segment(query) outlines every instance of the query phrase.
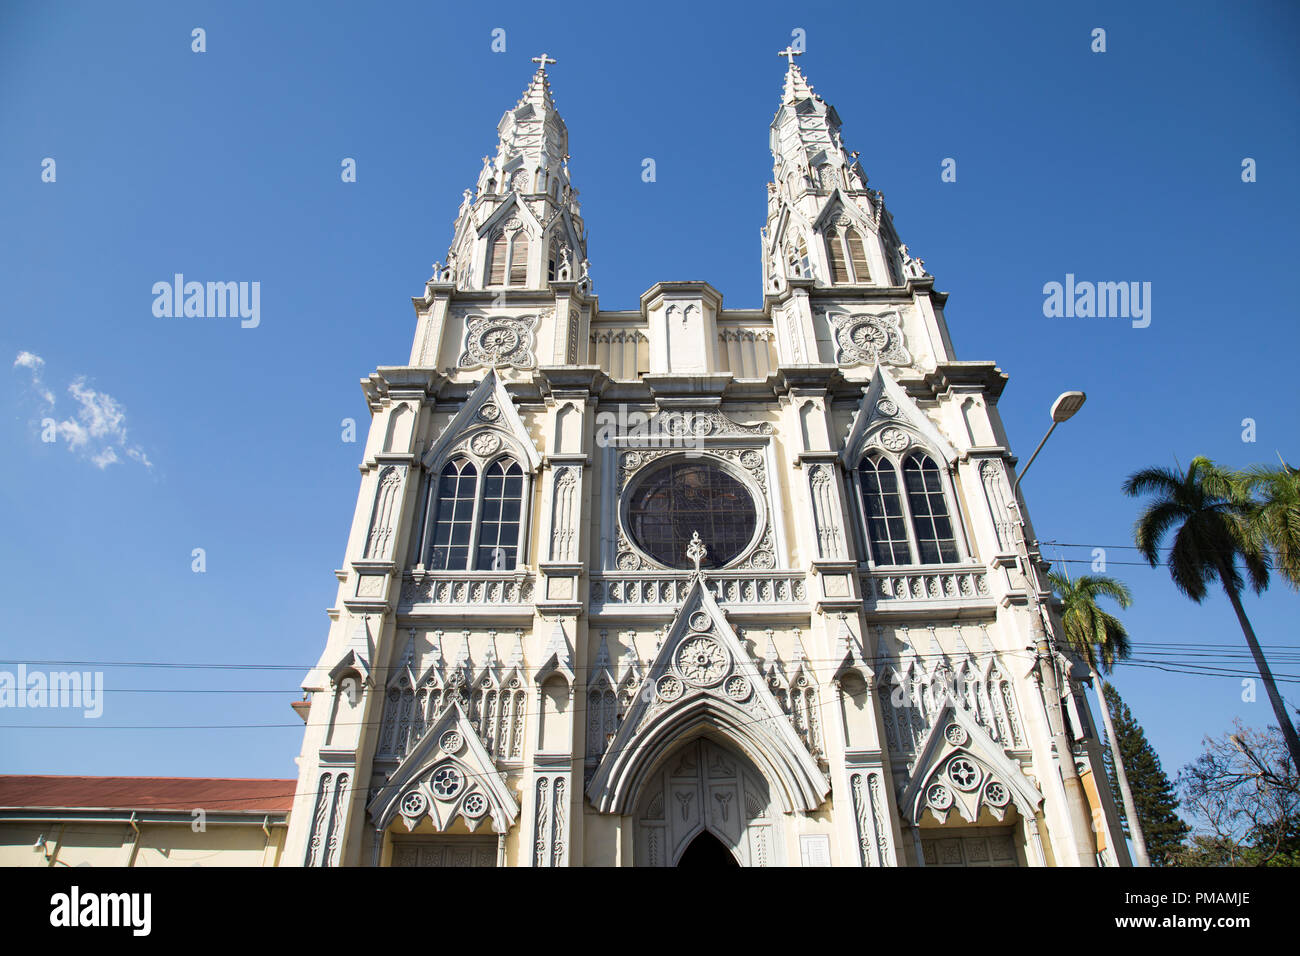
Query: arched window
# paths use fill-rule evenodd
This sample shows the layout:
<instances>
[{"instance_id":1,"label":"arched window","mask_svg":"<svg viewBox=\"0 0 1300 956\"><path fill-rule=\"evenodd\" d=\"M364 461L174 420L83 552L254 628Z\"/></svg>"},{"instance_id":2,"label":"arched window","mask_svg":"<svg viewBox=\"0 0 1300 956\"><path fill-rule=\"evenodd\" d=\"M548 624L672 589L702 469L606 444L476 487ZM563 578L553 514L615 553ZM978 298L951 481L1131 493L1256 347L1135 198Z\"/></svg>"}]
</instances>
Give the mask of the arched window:
<instances>
[{"instance_id":1,"label":"arched window","mask_svg":"<svg viewBox=\"0 0 1300 956\"><path fill-rule=\"evenodd\" d=\"M920 557L920 564L954 563L959 560L952 524L948 514L938 467L931 457L923 453L916 453L906 460L903 470L909 505L912 515L912 522Z\"/></svg>"},{"instance_id":2,"label":"arched window","mask_svg":"<svg viewBox=\"0 0 1300 956\"><path fill-rule=\"evenodd\" d=\"M888 458L878 453L864 457L859 466L859 480L867 544L873 563L881 565L930 564L958 563L961 559L947 503L942 475L934 459L924 452L915 452L902 462L901 479L898 467Z\"/></svg>"},{"instance_id":3,"label":"arched window","mask_svg":"<svg viewBox=\"0 0 1300 956\"><path fill-rule=\"evenodd\" d=\"M864 243L860 234L856 228L850 225L831 225L826 232L826 238L832 283L863 284L870 282L870 274L867 262Z\"/></svg>"},{"instance_id":4,"label":"arched window","mask_svg":"<svg viewBox=\"0 0 1300 956\"><path fill-rule=\"evenodd\" d=\"M796 240L797 244L788 247L789 264L791 272L794 276L802 278L811 278L813 274L806 241L802 236Z\"/></svg>"},{"instance_id":5,"label":"arched window","mask_svg":"<svg viewBox=\"0 0 1300 956\"><path fill-rule=\"evenodd\" d=\"M520 526L523 475L520 466L510 459L502 459L493 463L484 473L484 487L475 568L479 570L511 570L515 569Z\"/></svg>"},{"instance_id":6,"label":"arched window","mask_svg":"<svg viewBox=\"0 0 1300 956\"><path fill-rule=\"evenodd\" d=\"M528 240L527 233L517 227L513 232L501 231L493 239L489 257L488 286L523 286L527 284Z\"/></svg>"},{"instance_id":7,"label":"arched window","mask_svg":"<svg viewBox=\"0 0 1300 956\"><path fill-rule=\"evenodd\" d=\"M490 254L488 286L500 286L505 284L506 266L508 259L508 241L504 232L500 232L493 238Z\"/></svg>"},{"instance_id":8,"label":"arched window","mask_svg":"<svg viewBox=\"0 0 1300 956\"><path fill-rule=\"evenodd\" d=\"M443 467L436 489L437 518L434 527L429 566L436 569L465 569L469 552L477 488L477 471L472 462L462 457L450 461Z\"/></svg>"},{"instance_id":9,"label":"arched window","mask_svg":"<svg viewBox=\"0 0 1300 956\"><path fill-rule=\"evenodd\" d=\"M427 567L439 570L478 570L493 571L514 570L518 564L524 521L525 474L519 463L510 458L502 458L487 466L480 477L474 463L467 458L459 457L448 461L430 490L429 513L433 518L428 542Z\"/></svg>"},{"instance_id":10,"label":"arched window","mask_svg":"<svg viewBox=\"0 0 1300 956\"><path fill-rule=\"evenodd\" d=\"M524 232L518 231L513 237L511 245L509 280L509 286L522 286L527 284L528 235Z\"/></svg>"},{"instance_id":11,"label":"arched window","mask_svg":"<svg viewBox=\"0 0 1300 956\"><path fill-rule=\"evenodd\" d=\"M864 459L859 472L865 513L868 539L874 563L890 565L910 563L909 548L897 477L894 467L886 458Z\"/></svg>"}]
</instances>

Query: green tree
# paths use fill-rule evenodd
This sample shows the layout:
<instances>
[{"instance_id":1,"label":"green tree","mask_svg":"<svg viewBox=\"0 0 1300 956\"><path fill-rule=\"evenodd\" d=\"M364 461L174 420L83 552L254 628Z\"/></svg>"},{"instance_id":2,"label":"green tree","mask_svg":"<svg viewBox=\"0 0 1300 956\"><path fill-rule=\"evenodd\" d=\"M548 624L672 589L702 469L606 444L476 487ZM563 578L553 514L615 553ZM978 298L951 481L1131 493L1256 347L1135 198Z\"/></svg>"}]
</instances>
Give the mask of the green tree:
<instances>
[{"instance_id":1,"label":"green tree","mask_svg":"<svg viewBox=\"0 0 1300 956\"><path fill-rule=\"evenodd\" d=\"M1173 535L1166 562L1176 587L1198 604L1207 596L1209 584L1217 579L1229 598L1262 679L1294 764L1300 765L1300 742L1240 599L1245 584L1238 560L1243 564L1252 587L1258 594L1268 586L1269 566L1268 556L1254 544L1250 528L1253 509L1242 500L1232 475L1221 470L1205 457L1196 457L1184 473L1169 468L1148 468L1130 475L1123 487L1127 496L1152 496L1133 528L1136 545L1152 567L1158 566L1161 544L1172 531Z\"/></svg>"},{"instance_id":2,"label":"green tree","mask_svg":"<svg viewBox=\"0 0 1300 956\"><path fill-rule=\"evenodd\" d=\"M1179 802L1171 782L1163 770L1159 759L1140 726L1113 686L1107 683L1103 685L1103 694L1114 728L1113 746L1118 750L1129 779L1140 828L1145 835L1147 851L1152 865L1161 866L1173 863L1178 853L1183 850L1182 840L1191 830L1176 812ZM1113 792L1118 796L1119 792L1115 771L1116 763L1107 750L1104 757Z\"/></svg>"},{"instance_id":3,"label":"green tree","mask_svg":"<svg viewBox=\"0 0 1300 956\"><path fill-rule=\"evenodd\" d=\"M1274 567L1293 588L1300 590L1300 470L1283 462L1280 467L1257 465L1231 475L1247 511L1246 530L1249 544L1258 550L1271 553Z\"/></svg>"},{"instance_id":4,"label":"green tree","mask_svg":"<svg viewBox=\"0 0 1300 956\"><path fill-rule=\"evenodd\" d=\"M1116 662L1127 658L1131 652L1128 634L1121 621L1098 605L1098 598L1111 597L1122 609L1131 606L1131 593L1126 585L1116 579L1104 576L1083 575L1072 580L1067 574L1053 572L1048 575L1051 585L1062 601L1062 628L1067 644L1087 662L1091 680L1098 696L1098 704L1111 747L1110 760L1118 787L1117 795L1125 809L1126 829L1133 842L1135 863L1140 867L1150 866L1149 856L1123 760L1118 748L1109 708L1102 694L1102 682L1098 672L1110 674Z\"/></svg>"}]
</instances>

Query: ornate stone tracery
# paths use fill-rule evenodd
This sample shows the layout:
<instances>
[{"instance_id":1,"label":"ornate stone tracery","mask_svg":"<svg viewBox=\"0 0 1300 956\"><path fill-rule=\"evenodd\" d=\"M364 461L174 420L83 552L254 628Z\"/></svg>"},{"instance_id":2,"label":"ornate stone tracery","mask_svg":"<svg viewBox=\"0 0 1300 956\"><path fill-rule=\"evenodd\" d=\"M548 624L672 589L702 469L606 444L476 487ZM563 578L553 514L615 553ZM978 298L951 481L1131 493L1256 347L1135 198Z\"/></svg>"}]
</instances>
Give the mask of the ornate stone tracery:
<instances>
[{"instance_id":1,"label":"ornate stone tracery","mask_svg":"<svg viewBox=\"0 0 1300 956\"><path fill-rule=\"evenodd\" d=\"M535 334L541 315L529 315L514 317L498 315L471 315L466 316L463 348L457 364L459 368L502 367L525 370L536 367Z\"/></svg>"},{"instance_id":2,"label":"ornate stone tracery","mask_svg":"<svg viewBox=\"0 0 1300 956\"><path fill-rule=\"evenodd\" d=\"M848 366L872 365L911 366L913 357L906 348L899 311L888 311L877 314L839 312L828 310L826 314L831 326L836 346L835 363Z\"/></svg>"}]
</instances>

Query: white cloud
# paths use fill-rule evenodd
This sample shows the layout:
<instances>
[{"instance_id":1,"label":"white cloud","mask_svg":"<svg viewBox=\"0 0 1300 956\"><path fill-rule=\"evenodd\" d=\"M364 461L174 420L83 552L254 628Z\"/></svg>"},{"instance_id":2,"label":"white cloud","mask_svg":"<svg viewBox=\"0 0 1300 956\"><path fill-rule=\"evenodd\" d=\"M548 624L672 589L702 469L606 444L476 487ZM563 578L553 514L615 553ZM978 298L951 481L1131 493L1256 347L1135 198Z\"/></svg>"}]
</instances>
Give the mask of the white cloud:
<instances>
[{"instance_id":1,"label":"white cloud","mask_svg":"<svg viewBox=\"0 0 1300 956\"><path fill-rule=\"evenodd\" d=\"M127 440L126 411L116 399L91 387L84 376L78 376L66 389L77 405L73 416L57 421L52 416L56 403L55 396L44 384L42 374L45 363L41 357L28 351L20 351L14 362L13 368L26 368L30 372L32 390L42 402L47 413L42 424L42 431L52 422L55 435L73 452L89 459L100 470L124 460L119 453L151 470L152 462L140 447Z\"/></svg>"},{"instance_id":2,"label":"white cloud","mask_svg":"<svg viewBox=\"0 0 1300 956\"><path fill-rule=\"evenodd\" d=\"M19 352L14 363L13 368L23 367L30 370L31 376L32 388L47 406L53 406L55 402L54 396L44 385L42 377L42 370L45 364L44 360L39 356L25 350Z\"/></svg>"}]
</instances>

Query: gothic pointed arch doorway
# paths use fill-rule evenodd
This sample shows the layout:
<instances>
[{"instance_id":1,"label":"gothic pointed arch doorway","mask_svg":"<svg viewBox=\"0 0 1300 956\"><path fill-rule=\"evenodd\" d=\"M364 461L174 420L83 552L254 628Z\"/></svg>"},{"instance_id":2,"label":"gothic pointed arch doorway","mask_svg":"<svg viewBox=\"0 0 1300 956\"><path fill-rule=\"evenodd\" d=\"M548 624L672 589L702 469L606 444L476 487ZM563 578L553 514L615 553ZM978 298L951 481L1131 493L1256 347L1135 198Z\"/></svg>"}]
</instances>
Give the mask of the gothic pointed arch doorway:
<instances>
[{"instance_id":1,"label":"gothic pointed arch doorway","mask_svg":"<svg viewBox=\"0 0 1300 956\"><path fill-rule=\"evenodd\" d=\"M642 791L635 815L636 864L646 866L709 865L778 866L782 858L781 813L772 802L766 779L743 754L731 747L703 736L683 744L670 753Z\"/></svg>"}]
</instances>

